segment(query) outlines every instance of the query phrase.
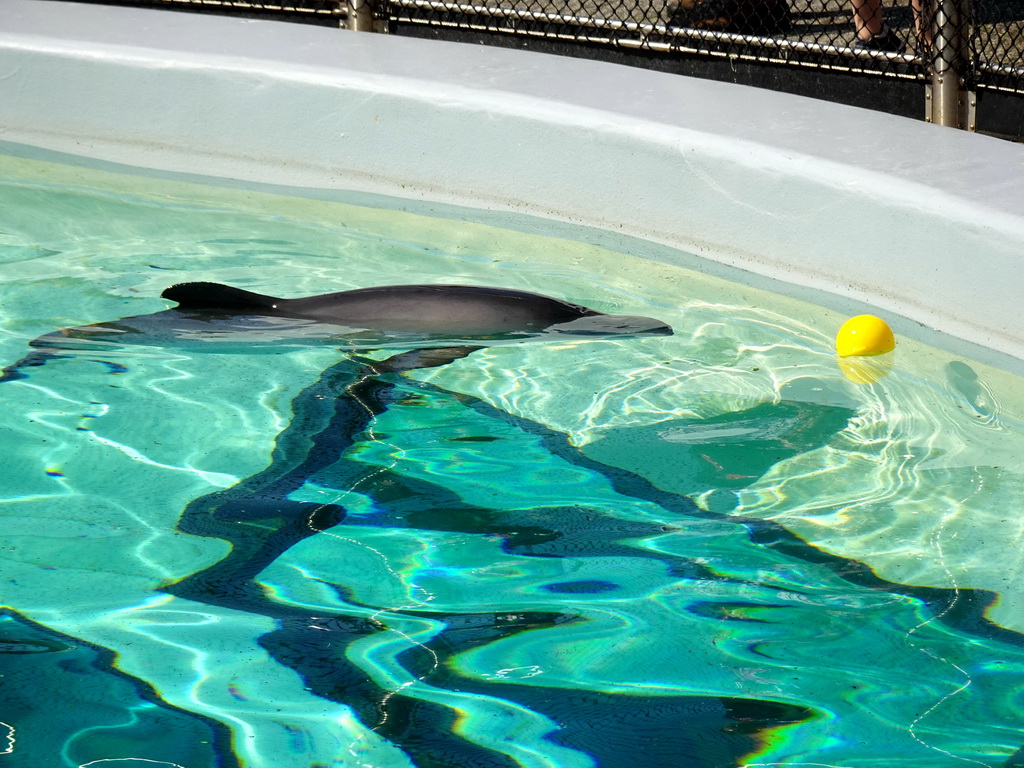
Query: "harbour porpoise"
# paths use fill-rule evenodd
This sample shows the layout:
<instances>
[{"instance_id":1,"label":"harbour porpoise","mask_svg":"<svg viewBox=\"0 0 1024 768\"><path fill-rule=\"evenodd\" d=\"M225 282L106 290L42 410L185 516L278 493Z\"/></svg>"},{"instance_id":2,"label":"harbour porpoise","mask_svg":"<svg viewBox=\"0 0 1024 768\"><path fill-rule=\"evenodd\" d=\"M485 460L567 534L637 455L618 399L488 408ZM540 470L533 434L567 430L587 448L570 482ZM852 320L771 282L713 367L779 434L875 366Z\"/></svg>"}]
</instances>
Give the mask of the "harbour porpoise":
<instances>
[{"instance_id":1,"label":"harbour porpoise","mask_svg":"<svg viewBox=\"0 0 1024 768\"><path fill-rule=\"evenodd\" d=\"M115 352L131 344L200 352L256 354L329 343L350 350L386 348L406 349L461 348L462 356L479 347L539 338L579 338L671 335L672 329L662 321L650 317L606 314L574 303L526 291L467 285L394 285L365 288L292 299L278 298L212 282L189 282L168 287L160 297L179 303L175 308L119 320L63 329L40 337L29 343L36 350L0 372L0 382L26 377L22 370L74 352Z\"/></svg>"},{"instance_id":2,"label":"harbour porpoise","mask_svg":"<svg viewBox=\"0 0 1024 768\"><path fill-rule=\"evenodd\" d=\"M41 365L64 351L115 351L126 345L142 344L166 348L186 347L189 352L277 352L319 344L334 344L351 350L381 348L432 348L472 345L481 346L546 337L596 337L670 335L673 329L661 321L649 317L605 314L578 304L520 290L461 285L396 285L365 288L293 299L279 298L211 282L188 282L169 287L160 296L178 303L178 307L144 315L59 330L29 342L37 350L0 373L0 382L23 378L22 368Z\"/></svg>"},{"instance_id":3,"label":"harbour porpoise","mask_svg":"<svg viewBox=\"0 0 1024 768\"><path fill-rule=\"evenodd\" d=\"M467 285L396 285L365 288L294 299L281 299L215 283L195 282L172 286L163 292L162 297L177 302L180 309L225 310L240 314L255 314L312 321L353 328L396 333L411 333L419 336L498 337L506 335L533 334L545 331L576 335L669 334L672 330L664 323L649 317L609 315L569 302L526 291Z\"/></svg>"}]
</instances>

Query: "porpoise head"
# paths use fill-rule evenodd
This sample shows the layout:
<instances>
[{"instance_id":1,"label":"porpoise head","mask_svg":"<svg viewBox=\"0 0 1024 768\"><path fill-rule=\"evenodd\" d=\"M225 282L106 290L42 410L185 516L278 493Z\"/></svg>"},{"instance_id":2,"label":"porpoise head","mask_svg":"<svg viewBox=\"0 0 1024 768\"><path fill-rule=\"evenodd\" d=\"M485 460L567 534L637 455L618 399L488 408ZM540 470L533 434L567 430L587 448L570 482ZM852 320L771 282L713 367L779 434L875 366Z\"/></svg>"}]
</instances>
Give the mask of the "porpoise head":
<instances>
[{"instance_id":1,"label":"porpoise head","mask_svg":"<svg viewBox=\"0 0 1024 768\"><path fill-rule=\"evenodd\" d=\"M550 333L585 337L602 336L664 336L673 334L673 328L658 319L643 316L627 315L592 314L564 323L551 326L546 330Z\"/></svg>"}]
</instances>

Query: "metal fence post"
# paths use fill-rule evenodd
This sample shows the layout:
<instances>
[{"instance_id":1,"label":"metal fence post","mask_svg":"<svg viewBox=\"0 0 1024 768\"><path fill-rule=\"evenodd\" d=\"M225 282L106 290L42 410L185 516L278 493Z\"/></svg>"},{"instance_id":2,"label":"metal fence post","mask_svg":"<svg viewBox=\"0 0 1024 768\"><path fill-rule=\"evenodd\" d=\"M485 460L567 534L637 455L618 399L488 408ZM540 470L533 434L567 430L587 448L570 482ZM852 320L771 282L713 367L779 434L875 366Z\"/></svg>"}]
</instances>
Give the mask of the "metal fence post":
<instances>
[{"instance_id":1,"label":"metal fence post","mask_svg":"<svg viewBox=\"0 0 1024 768\"><path fill-rule=\"evenodd\" d=\"M929 102L929 121L941 125L971 130L975 129L974 110L976 99L974 92L968 91L967 80L969 62L968 51L968 25L970 9L969 0L933 0L931 9L932 13L931 33L932 37L932 69L927 97Z\"/></svg>"},{"instance_id":2,"label":"metal fence post","mask_svg":"<svg viewBox=\"0 0 1024 768\"><path fill-rule=\"evenodd\" d=\"M371 4L368 0L345 0L344 6L346 11L346 28L355 31L374 31L375 28L373 8Z\"/></svg>"}]
</instances>

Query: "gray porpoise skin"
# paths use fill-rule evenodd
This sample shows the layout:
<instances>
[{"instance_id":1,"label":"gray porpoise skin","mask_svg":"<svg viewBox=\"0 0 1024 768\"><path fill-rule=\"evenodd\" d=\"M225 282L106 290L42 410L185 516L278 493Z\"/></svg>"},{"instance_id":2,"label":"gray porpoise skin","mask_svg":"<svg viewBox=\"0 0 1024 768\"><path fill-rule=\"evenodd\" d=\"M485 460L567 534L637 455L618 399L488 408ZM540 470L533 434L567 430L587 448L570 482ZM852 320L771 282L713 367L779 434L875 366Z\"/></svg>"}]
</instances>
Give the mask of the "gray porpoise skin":
<instances>
[{"instance_id":1,"label":"gray porpoise skin","mask_svg":"<svg viewBox=\"0 0 1024 768\"><path fill-rule=\"evenodd\" d=\"M585 335L670 334L672 330L661 321L646 317L607 315L577 304L525 291L465 285L401 285L366 288L295 299L281 299L213 283L176 284L162 293L162 297L178 302L180 309L210 309L302 319L354 328L422 334L426 336L490 337L521 333L530 334L565 325L564 332Z\"/></svg>"}]
</instances>

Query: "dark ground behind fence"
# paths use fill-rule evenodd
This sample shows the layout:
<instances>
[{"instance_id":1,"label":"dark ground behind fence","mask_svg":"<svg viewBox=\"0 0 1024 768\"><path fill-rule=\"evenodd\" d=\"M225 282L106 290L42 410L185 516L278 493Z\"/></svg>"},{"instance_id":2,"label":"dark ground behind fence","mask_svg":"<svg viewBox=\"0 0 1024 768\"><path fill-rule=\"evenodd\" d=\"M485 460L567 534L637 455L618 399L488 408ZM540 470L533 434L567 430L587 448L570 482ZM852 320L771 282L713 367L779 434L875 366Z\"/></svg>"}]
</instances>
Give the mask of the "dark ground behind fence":
<instances>
[{"instance_id":1,"label":"dark ground behind fence","mask_svg":"<svg viewBox=\"0 0 1024 768\"><path fill-rule=\"evenodd\" d=\"M961 126L1017 140L1024 140L1024 0L811 0L380 0L101 0L107 3L281 19L322 25L372 29L397 34L521 48L606 61L796 93L919 119L945 120L935 109L938 100L952 98L962 102ZM955 81L955 91L939 93Z\"/></svg>"}]
</instances>

